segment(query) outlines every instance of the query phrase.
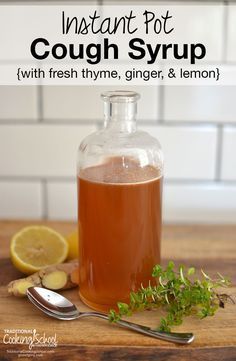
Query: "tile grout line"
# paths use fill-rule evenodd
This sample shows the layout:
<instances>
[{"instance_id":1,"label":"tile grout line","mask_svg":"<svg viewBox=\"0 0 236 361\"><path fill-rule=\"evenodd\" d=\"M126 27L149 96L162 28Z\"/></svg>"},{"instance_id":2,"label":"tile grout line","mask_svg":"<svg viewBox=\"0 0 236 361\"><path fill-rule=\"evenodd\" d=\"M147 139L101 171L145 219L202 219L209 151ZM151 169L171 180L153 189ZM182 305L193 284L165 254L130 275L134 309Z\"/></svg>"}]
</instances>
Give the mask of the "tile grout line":
<instances>
[{"instance_id":1,"label":"tile grout line","mask_svg":"<svg viewBox=\"0 0 236 361\"><path fill-rule=\"evenodd\" d=\"M38 121L39 123L43 122L43 118L44 114L43 109L43 91L42 86L43 85L39 84L37 86L37 105L38 117Z\"/></svg>"},{"instance_id":2,"label":"tile grout line","mask_svg":"<svg viewBox=\"0 0 236 361\"><path fill-rule=\"evenodd\" d=\"M228 5L228 1L224 1L223 3L224 7L223 18L222 37L223 42L222 51L221 62L222 64L226 64L227 63L227 59L228 41L228 23L229 19L228 14L229 9Z\"/></svg>"},{"instance_id":3,"label":"tile grout line","mask_svg":"<svg viewBox=\"0 0 236 361\"><path fill-rule=\"evenodd\" d=\"M48 181L65 182L75 182L76 180L76 176L47 176L44 178L43 178L39 176L27 176L21 175L23 176L10 175L12 176L0 176L0 181L4 181L21 182L38 182L45 181L46 184Z\"/></svg>"},{"instance_id":4,"label":"tile grout line","mask_svg":"<svg viewBox=\"0 0 236 361\"><path fill-rule=\"evenodd\" d=\"M7 119L0 119L0 126L3 125L38 125L39 122L43 122L43 124L48 125L63 125L61 126L68 125L78 125L76 126L85 125L96 125L97 123L101 123L101 120L95 120L87 119L89 120L80 119L82 120L74 119L60 119L56 118L50 119L43 119L43 115L41 119L40 120L39 115L37 120L26 119L23 120L15 118Z\"/></svg>"},{"instance_id":5,"label":"tile grout line","mask_svg":"<svg viewBox=\"0 0 236 361\"><path fill-rule=\"evenodd\" d=\"M222 125L218 125L217 130L217 143L215 159L215 175L214 179L216 182L220 182L221 180L222 162L223 143L223 127Z\"/></svg>"},{"instance_id":6,"label":"tile grout line","mask_svg":"<svg viewBox=\"0 0 236 361\"><path fill-rule=\"evenodd\" d=\"M159 88L159 103L158 120L158 124L163 125L164 123L164 96L165 98L164 90L165 86L164 85L160 85Z\"/></svg>"},{"instance_id":7,"label":"tile grout line","mask_svg":"<svg viewBox=\"0 0 236 361\"><path fill-rule=\"evenodd\" d=\"M149 119L138 119L139 124L156 126L156 125L176 127L183 126L190 127L221 126L225 126L236 127L236 122L232 121L206 121L202 120L196 121L198 120L190 121L192 120L187 121L181 120L166 120L162 122L157 122L153 119ZM72 126L77 125L75 126L88 125L102 125L103 121L100 119L94 120L90 119L86 120L70 119L59 119L55 118L53 119L43 119L43 124L48 125L57 125L62 126L67 125ZM0 119L0 125L38 125L39 121L32 120L28 119L29 120L9 119ZM160 114L160 111L157 113Z\"/></svg>"},{"instance_id":8,"label":"tile grout line","mask_svg":"<svg viewBox=\"0 0 236 361\"><path fill-rule=\"evenodd\" d=\"M41 218L44 220L47 220L48 218L48 197L47 184L47 180L43 178L42 180L41 178L41 192L42 210L42 214Z\"/></svg>"}]
</instances>

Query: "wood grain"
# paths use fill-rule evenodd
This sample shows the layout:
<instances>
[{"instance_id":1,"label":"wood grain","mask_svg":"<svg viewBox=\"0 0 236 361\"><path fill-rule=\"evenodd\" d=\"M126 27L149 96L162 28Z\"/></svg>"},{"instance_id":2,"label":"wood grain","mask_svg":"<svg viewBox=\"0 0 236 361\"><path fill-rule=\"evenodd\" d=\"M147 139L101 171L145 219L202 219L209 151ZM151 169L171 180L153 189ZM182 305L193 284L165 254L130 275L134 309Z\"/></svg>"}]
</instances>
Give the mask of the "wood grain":
<instances>
[{"instance_id":1,"label":"wood grain","mask_svg":"<svg viewBox=\"0 0 236 361\"><path fill-rule=\"evenodd\" d=\"M99 319L85 319L67 322L59 321L46 317L25 299L19 299L9 296L6 291L6 284L13 279L21 277L21 273L14 269L9 259L9 241L12 235L23 226L30 223L24 222L6 222L0 222L0 309L1 313L0 324L0 360L16 360L20 350L27 351L28 346L10 345L3 344L4 329L36 329L41 336L45 331L47 336L52 336L56 331L58 346L54 349L44 348L46 353L38 357L39 359L54 360L104 361L133 360L137 361L142 360L146 361L151 360L159 361L166 360L174 361L179 360L219 360L236 361L236 306L230 304L224 309L219 310L215 317L200 320L190 317L185 320L184 324L178 327L178 331L193 331L197 339L189 346L178 346L144 336L128 331ZM165 226L163 233L162 252L163 264L172 258L177 264L182 263L203 268L212 275L218 271L231 277L236 285L235 267L236 263L236 226ZM132 321L153 327L157 325L162 314L161 311L150 311L137 314L132 317ZM43 222L66 235L76 227L74 223ZM78 289L64 291L64 294L82 310L89 309L81 303L78 296ZM236 295L236 290L234 286L229 292ZM20 360L30 360L26 355ZM39 355L43 348L38 348ZM38 224L42 222L33 222Z\"/></svg>"}]
</instances>

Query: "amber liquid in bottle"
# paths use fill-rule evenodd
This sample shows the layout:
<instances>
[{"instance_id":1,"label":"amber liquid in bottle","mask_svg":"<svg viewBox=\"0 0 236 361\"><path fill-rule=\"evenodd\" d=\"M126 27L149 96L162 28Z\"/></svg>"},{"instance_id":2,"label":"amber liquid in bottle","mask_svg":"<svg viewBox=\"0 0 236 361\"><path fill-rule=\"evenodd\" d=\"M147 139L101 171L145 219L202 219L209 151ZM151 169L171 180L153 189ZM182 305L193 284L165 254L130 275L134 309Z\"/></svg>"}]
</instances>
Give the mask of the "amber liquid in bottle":
<instances>
[{"instance_id":1,"label":"amber liquid in bottle","mask_svg":"<svg viewBox=\"0 0 236 361\"><path fill-rule=\"evenodd\" d=\"M160 262L161 211L162 178L158 169L149 165L142 167L132 158L114 157L108 159L105 163L92 167L88 167L80 171L78 178L79 198L78 210L79 214L80 254L79 264L80 296L84 303L93 308L99 310L107 311L111 308L116 308L117 301L129 302L129 293L138 289L142 285L147 286L152 279L151 274L154 265Z\"/></svg>"}]
</instances>

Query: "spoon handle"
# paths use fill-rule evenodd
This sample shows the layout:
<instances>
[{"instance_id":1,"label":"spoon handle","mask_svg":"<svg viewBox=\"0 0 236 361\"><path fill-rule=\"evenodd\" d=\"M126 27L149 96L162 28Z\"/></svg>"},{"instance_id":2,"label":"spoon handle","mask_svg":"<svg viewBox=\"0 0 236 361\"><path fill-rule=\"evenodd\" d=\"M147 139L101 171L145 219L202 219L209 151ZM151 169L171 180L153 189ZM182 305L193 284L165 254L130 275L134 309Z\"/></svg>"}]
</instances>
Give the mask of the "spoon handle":
<instances>
[{"instance_id":1,"label":"spoon handle","mask_svg":"<svg viewBox=\"0 0 236 361\"><path fill-rule=\"evenodd\" d=\"M155 331L148 327L123 320L118 320L120 321L116 321L116 323L125 328L127 328L140 333L162 340L180 344L187 344L191 343L194 339L194 335L191 333L175 333L169 332L171 333ZM109 318L106 314L95 312L82 312L84 313L80 313L80 317L90 317L88 316L96 317L104 319L109 320Z\"/></svg>"}]
</instances>

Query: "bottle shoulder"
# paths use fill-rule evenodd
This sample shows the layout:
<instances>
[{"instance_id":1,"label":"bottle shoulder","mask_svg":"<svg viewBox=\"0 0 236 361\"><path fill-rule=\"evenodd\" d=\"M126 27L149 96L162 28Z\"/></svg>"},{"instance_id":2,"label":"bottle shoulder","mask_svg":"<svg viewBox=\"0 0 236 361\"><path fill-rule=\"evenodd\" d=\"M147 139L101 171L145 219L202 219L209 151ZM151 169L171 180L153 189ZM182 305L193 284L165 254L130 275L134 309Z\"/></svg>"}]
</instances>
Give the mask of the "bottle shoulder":
<instances>
[{"instance_id":1,"label":"bottle shoulder","mask_svg":"<svg viewBox=\"0 0 236 361\"><path fill-rule=\"evenodd\" d=\"M157 167L161 175L163 172L163 155L159 141L148 133L142 130L137 130L133 132L114 132L104 129L93 133L88 136L81 142L78 153L78 162L77 164L80 169L92 166L106 162L106 159L116 157L130 159L134 160L142 167L149 165Z\"/></svg>"},{"instance_id":2,"label":"bottle shoulder","mask_svg":"<svg viewBox=\"0 0 236 361\"><path fill-rule=\"evenodd\" d=\"M103 129L95 132L91 134L84 138L80 145L79 150L83 151L92 147L94 147L114 149L122 147L129 148L133 147L137 148L139 147L145 149L156 148L161 149L161 145L157 138L153 137L147 132L140 129L132 132L113 132L109 130Z\"/></svg>"}]
</instances>

